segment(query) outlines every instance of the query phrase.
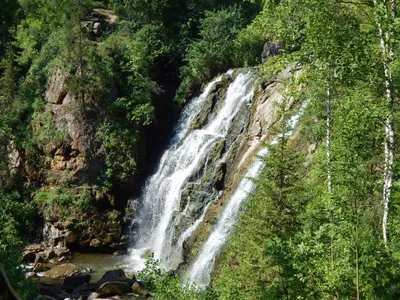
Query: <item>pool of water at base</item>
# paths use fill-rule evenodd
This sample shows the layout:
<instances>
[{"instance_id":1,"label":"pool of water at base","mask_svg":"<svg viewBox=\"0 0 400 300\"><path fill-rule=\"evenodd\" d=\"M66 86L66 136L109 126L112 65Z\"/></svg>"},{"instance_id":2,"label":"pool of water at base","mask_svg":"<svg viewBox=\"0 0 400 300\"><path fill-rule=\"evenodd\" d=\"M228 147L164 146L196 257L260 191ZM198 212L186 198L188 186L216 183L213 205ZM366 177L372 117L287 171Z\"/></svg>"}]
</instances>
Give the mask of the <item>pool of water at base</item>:
<instances>
[{"instance_id":1,"label":"pool of water at base","mask_svg":"<svg viewBox=\"0 0 400 300\"><path fill-rule=\"evenodd\" d=\"M90 270L91 278L91 282L95 282L101 279L105 272L110 271L108 270L122 269L126 272L131 273L135 273L132 267L130 267L128 255L120 255L118 256L110 254L88 253L75 253L72 258L70 262L71 263L85 270Z\"/></svg>"}]
</instances>

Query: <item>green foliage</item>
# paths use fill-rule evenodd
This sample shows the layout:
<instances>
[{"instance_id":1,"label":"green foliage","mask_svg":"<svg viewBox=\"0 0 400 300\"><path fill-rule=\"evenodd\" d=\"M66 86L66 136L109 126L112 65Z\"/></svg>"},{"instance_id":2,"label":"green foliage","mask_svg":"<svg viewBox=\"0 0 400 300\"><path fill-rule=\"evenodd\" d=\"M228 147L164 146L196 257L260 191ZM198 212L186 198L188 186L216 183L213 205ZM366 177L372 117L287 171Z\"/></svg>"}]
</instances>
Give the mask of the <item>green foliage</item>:
<instances>
[{"instance_id":1,"label":"green foliage","mask_svg":"<svg viewBox=\"0 0 400 300\"><path fill-rule=\"evenodd\" d=\"M38 294L38 284L30 279L26 279L26 271L18 265L21 263L19 262L21 253L19 249L13 246L3 247L0 242L0 262L5 270L10 281L14 288L17 292L20 297L25 300L35 299Z\"/></svg>"},{"instance_id":2,"label":"green foliage","mask_svg":"<svg viewBox=\"0 0 400 300\"><path fill-rule=\"evenodd\" d=\"M73 186L61 186L49 190L43 189L37 190L34 196L35 200L38 205L47 207L51 210L52 206L59 207L71 208L71 206L75 206L83 210L89 207L93 204L92 199L88 191L85 187L78 188Z\"/></svg>"},{"instance_id":3,"label":"green foliage","mask_svg":"<svg viewBox=\"0 0 400 300\"><path fill-rule=\"evenodd\" d=\"M101 146L104 152L106 165L105 178L108 182L128 182L137 173L137 161L140 157L141 146L140 141L144 127L150 125L152 121L154 108L151 104L151 98L156 88L156 83L150 80L148 76L150 66L159 55L165 55L169 50L163 40L161 27L149 25L141 30L132 38L123 31L114 33L105 41L100 50L101 56L106 58L111 57L109 65L111 74L122 74L114 80L121 96L112 101L105 101L106 113L105 120L98 128L96 135L96 140Z\"/></svg>"},{"instance_id":4,"label":"green foliage","mask_svg":"<svg viewBox=\"0 0 400 300\"><path fill-rule=\"evenodd\" d=\"M21 200L21 196L16 192L7 191L3 186L0 190L0 261L14 287L23 299L32 299L37 293L37 285L29 280L25 279L25 270L19 267L20 262L19 261L21 255L20 248L23 245L24 237L34 230L31 224L35 224L34 219L34 206L29 203L23 203Z\"/></svg>"},{"instance_id":5,"label":"green foliage","mask_svg":"<svg viewBox=\"0 0 400 300\"><path fill-rule=\"evenodd\" d=\"M261 176L257 181L257 191L246 204L245 209L241 216L235 232L230 242L223 261L222 268L212 287L219 293L220 299L228 299L235 297L242 299L275 299L282 298L288 291L289 281L296 281L287 258L288 246L290 240L300 228L301 223L299 217L304 208L306 201L302 180L303 172L303 158L288 143L288 137L284 135L287 129L283 128L283 134L276 145L268 146L269 154L265 160L266 166Z\"/></svg>"},{"instance_id":6,"label":"green foliage","mask_svg":"<svg viewBox=\"0 0 400 300\"><path fill-rule=\"evenodd\" d=\"M106 156L106 160L105 160L107 167L105 174L107 180L115 180L117 179L124 182L131 178L136 173L137 167L136 158L136 153L135 153L137 141L135 136L130 134L129 130L117 126L113 126L112 124L105 122L98 130L96 136L96 140L101 143L101 144Z\"/></svg>"},{"instance_id":7,"label":"green foliage","mask_svg":"<svg viewBox=\"0 0 400 300\"><path fill-rule=\"evenodd\" d=\"M167 271L163 269L159 266L160 261L155 260L153 254L150 254L146 259L146 264L144 269L139 272L138 277L140 280L144 282L146 286L152 293L157 299L172 299L183 300L206 299L206 294L202 292L196 290L195 286L189 284L182 286L182 282L178 276L178 275L173 272Z\"/></svg>"},{"instance_id":8,"label":"green foliage","mask_svg":"<svg viewBox=\"0 0 400 300\"><path fill-rule=\"evenodd\" d=\"M237 35L235 42L234 58L235 66L239 67L246 66L251 66L259 64L261 61L261 55L263 48L264 43L267 39L264 32L257 27L254 23L253 23L248 26L240 31Z\"/></svg>"},{"instance_id":9,"label":"green foliage","mask_svg":"<svg viewBox=\"0 0 400 300\"><path fill-rule=\"evenodd\" d=\"M32 205L27 203L23 203L19 194L16 192L11 193L6 190L2 189L0 191L1 202L0 200L0 216L1 214L0 223L0 247L15 246L20 246L22 241L22 236L19 232L24 232L28 235L29 224L32 223L34 213L34 209ZM31 230L35 230L32 227Z\"/></svg>"},{"instance_id":10,"label":"green foliage","mask_svg":"<svg viewBox=\"0 0 400 300\"><path fill-rule=\"evenodd\" d=\"M35 134L34 138L36 143L43 148L55 146L60 146L66 141L68 136L66 132L62 132L58 130L54 127L52 119L52 115L49 107L44 106L43 100L39 99L35 99L33 106L35 108L35 112L33 116L32 123L33 129Z\"/></svg>"},{"instance_id":11,"label":"green foliage","mask_svg":"<svg viewBox=\"0 0 400 300\"><path fill-rule=\"evenodd\" d=\"M11 32L12 32L15 25L15 19L19 8L19 4L17 0L5 0L0 8L0 58L4 58L3 57L6 51L7 44L12 38Z\"/></svg>"},{"instance_id":12,"label":"green foliage","mask_svg":"<svg viewBox=\"0 0 400 300\"><path fill-rule=\"evenodd\" d=\"M131 43L128 45L129 49L129 67L131 71L146 74L151 66L157 58L163 55L167 55L171 51L170 46L166 38L167 37L165 29L162 25L158 24L158 25L149 24L144 26L139 30L135 34L135 36Z\"/></svg>"},{"instance_id":13,"label":"green foliage","mask_svg":"<svg viewBox=\"0 0 400 300\"><path fill-rule=\"evenodd\" d=\"M182 81L175 99L184 100L213 76L232 67L252 66L259 63L263 43L268 39L284 44L283 56L270 58L263 68L265 78L274 76L290 64L302 69L294 86L287 84L287 96L295 101L310 101L303 119L297 149L285 138L272 147L256 192L245 207L235 234L228 245L213 286L215 294L200 293L192 286L182 287L178 277L161 269L152 258L140 276L159 299L278 299L285 298L308 299L389 299L399 295L400 223L400 205L398 152L395 159L393 194L390 205L388 249L381 242L381 199L385 118L391 117L395 124L395 152L400 148L398 102L387 108L385 97L385 77L381 62L386 61L390 67L396 99L400 80L399 51L399 19L388 14L391 1L379 1L377 8L369 1L306 0L302 1L284 0L244 1L190 0L77 1L73 0L6 0L0 8L0 176L0 258L25 298L32 299L31 288L22 280L21 270L14 269L18 261L9 254L22 245L25 229L31 227L35 206L42 205L59 214L72 206L83 210L92 204L88 190L71 184L50 190L43 188L34 194L35 202L30 204L32 183L43 184L41 176L30 178L10 176L7 152L11 141L29 163L29 171L45 174L43 150L61 146L67 135L55 129L50 108L43 100L47 80L57 66L68 78L67 90L80 102L74 116L93 123L97 130L96 140L106 165L99 183L117 189L121 183L129 183L141 167L146 144L145 131L155 118L155 104L173 84L163 82L164 70L168 70L167 81ZM81 24L93 7L113 8L120 16L114 28L95 41L90 41ZM331 90L331 155L328 161L325 149L328 84ZM383 27L385 41L391 43L396 54L393 58L380 53L378 22ZM308 157L305 165L298 148L307 148L311 144L318 146L316 153ZM332 171L332 192L327 189L327 169ZM264 8L254 17L261 4Z\"/></svg>"},{"instance_id":14,"label":"green foliage","mask_svg":"<svg viewBox=\"0 0 400 300\"><path fill-rule=\"evenodd\" d=\"M233 61L235 45L234 41L238 32L244 27L244 20L240 10L237 6L234 6L214 12L206 12L206 17L202 20L200 28L200 39L190 45L187 53L185 57L186 64L181 71L181 76L183 81L177 94L177 100L183 100L193 86L202 84L212 77L215 73L223 71L233 65Z\"/></svg>"}]
</instances>

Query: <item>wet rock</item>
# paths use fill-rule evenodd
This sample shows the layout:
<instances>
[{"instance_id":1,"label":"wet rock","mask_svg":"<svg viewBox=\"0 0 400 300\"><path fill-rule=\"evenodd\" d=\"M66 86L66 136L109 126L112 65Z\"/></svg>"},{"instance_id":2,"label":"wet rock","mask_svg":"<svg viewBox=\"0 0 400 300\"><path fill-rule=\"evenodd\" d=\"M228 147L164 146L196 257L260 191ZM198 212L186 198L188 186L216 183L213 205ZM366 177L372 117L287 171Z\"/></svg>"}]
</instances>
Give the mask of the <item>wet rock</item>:
<instances>
[{"instance_id":1,"label":"wet rock","mask_svg":"<svg viewBox=\"0 0 400 300\"><path fill-rule=\"evenodd\" d=\"M55 251L56 255L58 258L62 258L66 256L69 256L70 255L70 251L68 249L64 248L57 248Z\"/></svg>"},{"instance_id":2,"label":"wet rock","mask_svg":"<svg viewBox=\"0 0 400 300\"><path fill-rule=\"evenodd\" d=\"M109 281L111 282L106 282L104 283L98 288L97 293L99 293L100 297L105 297L117 295L124 295L131 292L131 286L124 282L116 281Z\"/></svg>"},{"instance_id":3,"label":"wet rock","mask_svg":"<svg viewBox=\"0 0 400 300\"><path fill-rule=\"evenodd\" d=\"M36 253L33 251L29 250L24 252L23 251L22 262L34 262L36 257Z\"/></svg>"},{"instance_id":4,"label":"wet rock","mask_svg":"<svg viewBox=\"0 0 400 300\"><path fill-rule=\"evenodd\" d=\"M101 279L97 284L99 286L105 283L106 282L121 282L125 283L129 286L130 286L134 283L135 279L133 275L132 274L133 278L128 278L125 273L122 269L119 269L115 270L111 270L106 272Z\"/></svg>"},{"instance_id":5,"label":"wet rock","mask_svg":"<svg viewBox=\"0 0 400 300\"><path fill-rule=\"evenodd\" d=\"M95 300L99 298L100 294L99 294L95 292L94 292L91 294L90 295L87 299L88 300Z\"/></svg>"},{"instance_id":6,"label":"wet rock","mask_svg":"<svg viewBox=\"0 0 400 300\"><path fill-rule=\"evenodd\" d=\"M66 292L66 296L75 299L87 299L92 293L96 291L96 287L95 284L88 283L85 283L81 284L77 287L64 287L64 288Z\"/></svg>"},{"instance_id":7,"label":"wet rock","mask_svg":"<svg viewBox=\"0 0 400 300\"><path fill-rule=\"evenodd\" d=\"M227 74L223 74L220 82L217 82L210 92L209 95L197 116L193 121L191 125L191 129L196 129L200 128L204 126L208 123L208 120L212 118L217 112L224 101L229 83L231 81L231 77Z\"/></svg>"},{"instance_id":8,"label":"wet rock","mask_svg":"<svg viewBox=\"0 0 400 300\"><path fill-rule=\"evenodd\" d=\"M38 300L57 300L56 298L46 295L41 295L36 298Z\"/></svg>"},{"instance_id":9,"label":"wet rock","mask_svg":"<svg viewBox=\"0 0 400 300\"><path fill-rule=\"evenodd\" d=\"M56 266L49 270L44 273L44 277L55 278L63 278L72 276L77 275L80 273L80 269L76 266L72 264L68 263Z\"/></svg>"},{"instance_id":10,"label":"wet rock","mask_svg":"<svg viewBox=\"0 0 400 300\"><path fill-rule=\"evenodd\" d=\"M37 264L46 262L45 255L42 251L41 253L36 253L34 264L37 265Z\"/></svg>"},{"instance_id":11,"label":"wet rock","mask_svg":"<svg viewBox=\"0 0 400 300\"><path fill-rule=\"evenodd\" d=\"M89 283L91 279L91 275L89 274L78 274L80 275L75 275L68 277L64 279L63 286L70 287L77 287L85 283Z\"/></svg>"},{"instance_id":12,"label":"wet rock","mask_svg":"<svg viewBox=\"0 0 400 300\"><path fill-rule=\"evenodd\" d=\"M50 268L46 265L42 263L40 263L36 265L35 266L33 270L35 272L43 272L49 270Z\"/></svg>"},{"instance_id":13,"label":"wet rock","mask_svg":"<svg viewBox=\"0 0 400 300\"><path fill-rule=\"evenodd\" d=\"M147 298L151 297L151 294L145 287L141 282L137 281L131 287L133 293L145 298Z\"/></svg>"},{"instance_id":14,"label":"wet rock","mask_svg":"<svg viewBox=\"0 0 400 300\"><path fill-rule=\"evenodd\" d=\"M45 261L49 261L51 259L56 257L57 256L55 251L53 249L49 249L44 252L45 257Z\"/></svg>"},{"instance_id":15,"label":"wet rock","mask_svg":"<svg viewBox=\"0 0 400 300\"><path fill-rule=\"evenodd\" d=\"M41 295L45 295L53 297L57 296L59 290L55 283L49 282L41 282L39 286L39 292Z\"/></svg>"},{"instance_id":16,"label":"wet rock","mask_svg":"<svg viewBox=\"0 0 400 300\"><path fill-rule=\"evenodd\" d=\"M26 278L33 278L37 277L37 274L34 272L30 272L26 274Z\"/></svg>"}]
</instances>

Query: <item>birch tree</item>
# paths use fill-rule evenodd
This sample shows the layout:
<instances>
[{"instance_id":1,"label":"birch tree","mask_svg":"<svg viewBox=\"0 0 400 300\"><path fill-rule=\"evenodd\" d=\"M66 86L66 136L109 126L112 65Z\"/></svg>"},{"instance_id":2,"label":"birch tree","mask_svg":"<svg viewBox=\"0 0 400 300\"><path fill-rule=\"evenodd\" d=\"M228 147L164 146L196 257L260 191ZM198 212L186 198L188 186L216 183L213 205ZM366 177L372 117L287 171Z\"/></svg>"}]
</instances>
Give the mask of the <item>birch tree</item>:
<instances>
[{"instance_id":1,"label":"birch tree","mask_svg":"<svg viewBox=\"0 0 400 300\"><path fill-rule=\"evenodd\" d=\"M391 22L395 16L396 5L395 0L391 0L390 7L390 13L389 10L387 1L383 0L380 4L378 0L373 0L375 10L379 9L381 3L384 7L384 14L382 18L378 15L377 15L376 19L380 42L385 80L386 98L388 109L388 115L385 121L385 148L384 152L385 156L385 162L383 179L384 183L383 188L383 207L382 230L384 243L387 247L388 240L387 233L387 224L389 213L389 205L391 197L391 193L393 178L393 159L394 155L393 151L394 139L394 134L393 121L391 117L391 113L394 100L394 96L392 80L392 75L389 66L394 57L394 49L391 40L391 34L389 30L383 26L383 21Z\"/></svg>"}]
</instances>

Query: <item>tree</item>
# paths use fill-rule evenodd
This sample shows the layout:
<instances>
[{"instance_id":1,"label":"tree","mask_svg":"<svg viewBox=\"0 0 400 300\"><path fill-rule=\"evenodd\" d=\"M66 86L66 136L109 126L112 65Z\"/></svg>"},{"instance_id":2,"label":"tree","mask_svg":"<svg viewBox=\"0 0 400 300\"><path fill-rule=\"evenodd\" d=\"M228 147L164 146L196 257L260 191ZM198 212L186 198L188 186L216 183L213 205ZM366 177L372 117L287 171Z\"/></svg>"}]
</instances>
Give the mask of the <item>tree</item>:
<instances>
[{"instance_id":1,"label":"tree","mask_svg":"<svg viewBox=\"0 0 400 300\"><path fill-rule=\"evenodd\" d=\"M301 228L301 221L299 217L307 201L304 195L304 188L302 183L303 171L303 158L290 143L287 133L288 129L282 120L283 126L278 132L278 142L274 145L268 145L269 154L265 159L265 168L257 182L257 189L246 204L224 256L222 266L212 287L219 293L220 298L225 299L236 297L243 299L263 299L296 298L297 292L294 286L300 284L293 275L290 261L287 253L289 242Z\"/></svg>"},{"instance_id":2,"label":"tree","mask_svg":"<svg viewBox=\"0 0 400 300\"><path fill-rule=\"evenodd\" d=\"M239 30L243 28L244 24L240 9L236 6L232 6L215 12L208 11L201 23L200 30L200 38L190 45L185 57L186 65L181 68L182 83L177 93L177 100L183 100L193 87L195 89L219 72L224 71L233 65L234 49L234 40Z\"/></svg>"},{"instance_id":3,"label":"tree","mask_svg":"<svg viewBox=\"0 0 400 300\"><path fill-rule=\"evenodd\" d=\"M384 73L386 93L386 98L388 109L388 116L385 122L385 132L386 136L385 141L385 162L383 180L384 178L383 193L383 206L384 206L382 222L382 229L383 239L386 247L388 243L387 230L387 223L389 211L389 205L391 197L392 181L393 181L394 135L393 121L391 117L395 97L393 87L392 75L390 69L390 65L394 58L394 48L392 42L392 33L390 29L383 27L383 22L386 24L393 22L396 15L396 5L394 0L390 2L385 0L378 3L378 0L373 0L374 7L378 12L375 17L378 29ZM383 7L383 11L379 15L379 11Z\"/></svg>"}]
</instances>

